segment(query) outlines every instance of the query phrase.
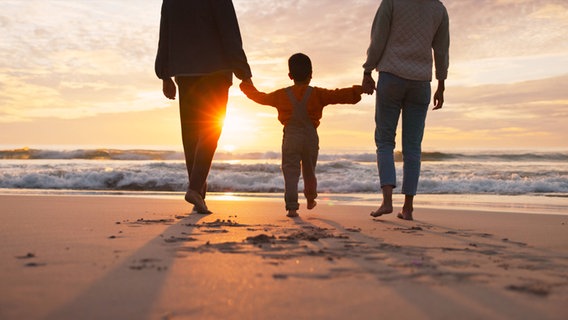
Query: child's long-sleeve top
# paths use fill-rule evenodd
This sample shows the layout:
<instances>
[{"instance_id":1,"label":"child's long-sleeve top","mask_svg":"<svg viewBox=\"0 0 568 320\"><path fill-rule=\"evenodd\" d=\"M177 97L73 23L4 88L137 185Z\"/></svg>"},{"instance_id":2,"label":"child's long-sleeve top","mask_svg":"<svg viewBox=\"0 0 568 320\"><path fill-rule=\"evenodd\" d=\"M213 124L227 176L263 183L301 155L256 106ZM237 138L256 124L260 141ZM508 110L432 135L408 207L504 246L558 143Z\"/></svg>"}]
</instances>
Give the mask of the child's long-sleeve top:
<instances>
[{"instance_id":1,"label":"child's long-sleeve top","mask_svg":"<svg viewBox=\"0 0 568 320\"><path fill-rule=\"evenodd\" d=\"M313 87L313 90L307 102L307 107L308 115L315 128L319 126L322 113L324 107L331 104L355 104L361 100L362 88L358 85L348 88L344 88L331 90L317 87ZM293 107L286 92L286 87L270 93L259 92L253 85L247 83L243 83L240 88L248 98L260 104L272 106L278 110L278 119L285 127L292 116ZM308 85L295 85L291 87L294 94L297 99L301 99Z\"/></svg>"}]
</instances>

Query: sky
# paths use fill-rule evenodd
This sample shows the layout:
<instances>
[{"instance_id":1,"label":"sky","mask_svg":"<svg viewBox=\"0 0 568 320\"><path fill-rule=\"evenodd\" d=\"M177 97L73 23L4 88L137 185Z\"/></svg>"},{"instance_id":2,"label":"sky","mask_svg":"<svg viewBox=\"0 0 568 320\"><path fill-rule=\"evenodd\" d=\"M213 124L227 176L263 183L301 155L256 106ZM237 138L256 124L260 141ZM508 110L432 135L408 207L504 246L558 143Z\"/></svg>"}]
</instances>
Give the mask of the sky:
<instances>
[{"instance_id":1,"label":"sky","mask_svg":"<svg viewBox=\"0 0 568 320\"><path fill-rule=\"evenodd\" d=\"M46 147L69 148L79 147L108 148L116 147L181 149L181 143L177 102L163 98L160 81L154 74L154 62L158 39L161 0L1 0L0 8L0 148ZM568 0L444 0L450 17L451 44L449 77L446 81L444 109L429 112L423 146L424 151L519 149L526 150L568 149L568 40ZM372 21L380 0L295 0L283 1L261 0L233 0L240 26L245 50L253 72L253 80L259 90L267 92L291 85L286 64L288 56L301 51L311 57L314 69L312 85L328 88L348 87L361 82ZM225 151L279 151L281 142L282 128L275 109L250 102L239 90L237 78L231 90L226 123L218 149ZM353 151L374 152L374 96L366 96L356 105L326 106L319 130L321 152Z\"/></svg>"}]
</instances>

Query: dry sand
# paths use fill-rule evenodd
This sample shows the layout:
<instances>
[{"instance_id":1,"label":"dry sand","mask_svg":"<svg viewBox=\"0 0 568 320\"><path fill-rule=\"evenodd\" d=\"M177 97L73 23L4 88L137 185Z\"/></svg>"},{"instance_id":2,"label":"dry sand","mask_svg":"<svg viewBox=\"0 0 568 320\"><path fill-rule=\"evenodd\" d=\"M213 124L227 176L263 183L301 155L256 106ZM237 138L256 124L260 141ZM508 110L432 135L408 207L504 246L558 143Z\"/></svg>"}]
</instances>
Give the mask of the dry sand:
<instances>
[{"instance_id":1,"label":"dry sand","mask_svg":"<svg viewBox=\"0 0 568 320\"><path fill-rule=\"evenodd\" d=\"M0 319L391 319L568 319L568 215L550 215L415 208L415 221L401 221L393 214L374 219L368 216L373 207L340 205L320 201L313 211L300 210L301 218L287 219L280 201L208 201L214 215L190 214L190 206L181 200L125 197L83 196L0 196Z\"/></svg>"}]
</instances>

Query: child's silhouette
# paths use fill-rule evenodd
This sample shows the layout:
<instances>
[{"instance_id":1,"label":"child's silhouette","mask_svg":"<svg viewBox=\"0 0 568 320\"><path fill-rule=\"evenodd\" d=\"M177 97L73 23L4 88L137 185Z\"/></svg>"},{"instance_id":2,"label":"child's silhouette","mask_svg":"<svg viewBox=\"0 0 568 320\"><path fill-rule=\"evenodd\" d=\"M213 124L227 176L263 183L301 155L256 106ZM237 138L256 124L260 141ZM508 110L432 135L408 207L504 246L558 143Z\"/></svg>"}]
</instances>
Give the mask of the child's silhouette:
<instances>
[{"instance_id":1,"label":"child's silhouette","mask_svg":"<svg viewBox=\"0 0 568 320\"><path fill-rule=\"evenodd\" d=\"M297 217L299 208L298 197L298 184L301 173L304 180L304 194L307 200L307 208L312 209L316 206L317 190L317 182L315 171L319 148L319 138L316 129L319 125L324 107L330 104L354 104L361 101L362 87L356 84L352 87L332 90L309 86L312 76L312 65L309 57L302 53L298 53L291 56L288 61L289 71L289 76L294 82L293 86L277 90L271 93L259 92L251 82L242 82L240 88L250 99L260 104L272 106L278 110L278 119L284 126L284 132L282 146L282 167L285 183L285 197L287 217Z\"/></svg>"}]
</instances>

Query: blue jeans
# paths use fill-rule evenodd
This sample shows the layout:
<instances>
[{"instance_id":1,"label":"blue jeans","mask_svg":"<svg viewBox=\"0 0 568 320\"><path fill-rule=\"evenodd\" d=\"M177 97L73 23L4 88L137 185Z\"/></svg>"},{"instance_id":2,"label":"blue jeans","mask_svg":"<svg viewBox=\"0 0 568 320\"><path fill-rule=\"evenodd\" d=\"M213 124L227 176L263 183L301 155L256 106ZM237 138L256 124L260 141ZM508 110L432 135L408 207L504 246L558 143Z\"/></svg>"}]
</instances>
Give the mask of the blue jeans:
<instances>
[{"instance_id":1,"label":"blue jeans","mask_svg":"<svg viewBox=\"0 0 568 320\"><path fill-rule=\"evenodd\" d=\"M403 165L403 176L402 193L406 195L416 195L420 172L421 158L421 149L426 117L431 96L430 81L417 81L404 79L389 73L380 72L377 86L375 118L376 125L375 134L375 141L377 148L377 160L381 188L388 185L396 187L396 173L394 160L395 138L399 118L402 110L402 143Z\"/></svg>"}]
</instances>

